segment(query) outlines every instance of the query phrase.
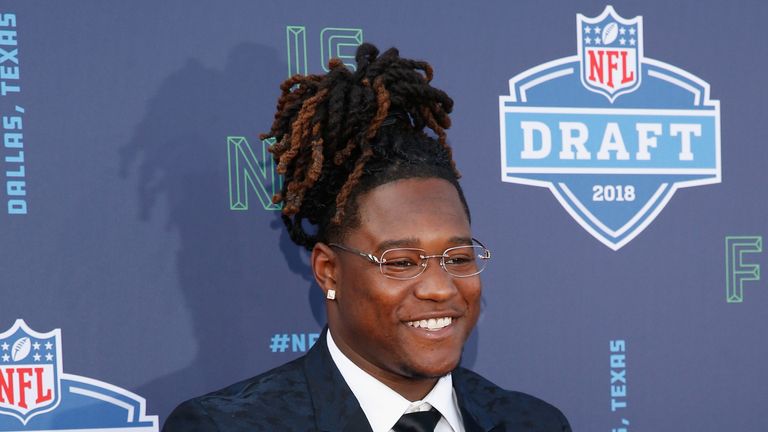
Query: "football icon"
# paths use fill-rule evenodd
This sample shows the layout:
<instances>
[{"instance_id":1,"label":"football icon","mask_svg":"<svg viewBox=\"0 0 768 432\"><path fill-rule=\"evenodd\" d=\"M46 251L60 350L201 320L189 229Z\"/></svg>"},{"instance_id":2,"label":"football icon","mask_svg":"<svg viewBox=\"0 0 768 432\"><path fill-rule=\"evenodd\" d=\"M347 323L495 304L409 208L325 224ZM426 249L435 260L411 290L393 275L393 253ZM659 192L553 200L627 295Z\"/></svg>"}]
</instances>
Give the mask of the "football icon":
<instances>
[{"instance_id":1,"label":"football icon","mask_svg":"<svg viewBox=\"0 0 768 432\"><path fill-rule=\"evenodd\" d=\"M618 35L618 26L616 22L611 22L604 27L602 31L602 40L603 44L610 44L615 41Z\"/></svg>"},{"instance_id":2,"label":"football icon","mask_svg":"<svg viewBox=\"0 0 768 432\"><path fill-rule=\"evenodd\" d=\"M12 346L11 353L13 361L16 362L24 360L30 353L32 344L28 337L23 337L16 341Z\"/></svg>"}]
</instances>

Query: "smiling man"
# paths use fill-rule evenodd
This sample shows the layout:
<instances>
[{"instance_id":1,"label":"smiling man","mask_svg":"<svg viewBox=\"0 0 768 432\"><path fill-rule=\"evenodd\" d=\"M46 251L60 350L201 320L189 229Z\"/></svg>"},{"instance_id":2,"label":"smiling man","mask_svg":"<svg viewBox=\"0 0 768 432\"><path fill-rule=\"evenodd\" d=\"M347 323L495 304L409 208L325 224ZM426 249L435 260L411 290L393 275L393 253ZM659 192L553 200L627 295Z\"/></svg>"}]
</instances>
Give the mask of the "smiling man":
<instances>
[{"instance_id":1,"label":"smiling man","mask_svg":"<svg viewBox=\"0 0 768 432\"><path fill-rule=\"evenodd\" d=\"M293 242L310 250L313 273L326 298L328 326L308 355L258 376L180 405L167 420L163 431L349 431L396 432L531 431L562 432L571 430L567 420L557 408L526 394L504 390L476 374L458 366L464 345L477 321L480 310L481 286L480 274L492 258L490 250L472 235L469 212L445 136L453 101L442 91L430 86L433 71L427 63L400 58L395 48L381 54L371 44L363 44L356 53L357 71L351 72L339 60L331 60L328 74L321 76L296 76L283 83L275 120L269 135L278 142L270 148L284 177L284 189L273 201L283 203L283 219ZM436 138L427 135L423 129L430 128Z\"/></svg>"}]
</instances>

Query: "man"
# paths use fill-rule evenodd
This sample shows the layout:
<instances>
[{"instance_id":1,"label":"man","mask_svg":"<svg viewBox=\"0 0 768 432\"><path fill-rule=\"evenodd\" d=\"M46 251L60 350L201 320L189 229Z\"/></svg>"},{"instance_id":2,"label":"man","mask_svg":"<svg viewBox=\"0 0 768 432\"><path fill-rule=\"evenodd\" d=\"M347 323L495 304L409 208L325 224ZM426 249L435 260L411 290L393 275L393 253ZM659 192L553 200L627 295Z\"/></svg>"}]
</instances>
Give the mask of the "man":
<instances>
[{"instance_id":1,"label":"man","mask_svg":"<svg viewBox=\"0 0 768 432\"><path fill-rule=\"evenodd\" d=\"M445 136L453 101L442 91L430 86L432 68L426 63L401 58L394 48L381 55L373 45L363 44L356 53L357 71L351 72L336 59L329 63L330 72L322 76L296 76L284 82L270 136L278 142L270 149L278 162L278 171L285 176L283 190L273 201L283 203L283 219L293 241L311 251L312 271L326 298L328 326L308 355L256 377L180 405L168 419L163 431L405 431L571 431L569 423L558 409L532 396L503 390L478 375L459 367L463 345L477 322L480 309L481 284L479 275L492 257L485 245L472 237L469 212ZM425 134L425 127L431 129L436 139Z\"/></svg>"}]
</instances>

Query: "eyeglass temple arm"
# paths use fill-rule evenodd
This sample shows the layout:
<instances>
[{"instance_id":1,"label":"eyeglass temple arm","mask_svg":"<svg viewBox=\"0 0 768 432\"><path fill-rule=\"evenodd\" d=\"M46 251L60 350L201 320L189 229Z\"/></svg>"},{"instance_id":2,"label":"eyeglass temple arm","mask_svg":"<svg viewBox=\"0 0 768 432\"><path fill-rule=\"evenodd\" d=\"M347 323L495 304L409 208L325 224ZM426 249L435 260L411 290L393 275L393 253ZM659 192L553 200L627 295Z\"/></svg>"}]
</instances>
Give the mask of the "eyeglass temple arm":
<instances>
[{"instance_id":1,"label":"eyeglass temple arm","mask_svg":"<svg viewBox=\"0 0 768 432\"><path fill-rule=\"evenodd\" d=\"M366 259L372 263L377 264L381 264L382 261L377 257L369 253L366 253L362 251L347 247L337 243L329 243L330 246L333 246L348 252L356 254Z\"/></svg>"},{"instance_id":2,"label":"eyeglass temple arm","mask_svg":"<svg viewBox=\"0 0 768 432\"><path fill-rule=\"evenodd\" d=\"M490 259L491 257L491 253L489 249L480 241L477 239L473 237L472 240L474 241L484 249L484 254L483 258L486 259Z\"/></svg>"}]
</instances>

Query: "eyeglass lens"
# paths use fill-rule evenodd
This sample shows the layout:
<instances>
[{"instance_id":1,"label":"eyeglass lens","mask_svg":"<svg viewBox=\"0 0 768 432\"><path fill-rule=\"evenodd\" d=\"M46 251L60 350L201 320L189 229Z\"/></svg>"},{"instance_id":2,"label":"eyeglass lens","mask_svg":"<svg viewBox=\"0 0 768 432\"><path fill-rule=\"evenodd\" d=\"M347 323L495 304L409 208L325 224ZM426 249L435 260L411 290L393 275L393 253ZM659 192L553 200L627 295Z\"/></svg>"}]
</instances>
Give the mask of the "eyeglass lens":
<instances>
[{"instance_id":1,"label":"eyeglass lens","mask_svg":"<svg viewBox=\"0 0 768 432\"><path fill-rule=\"evenodd\" d=\"M426 251L419 249L401 248L388 250L381 256L381 271L385 276L397 279L409 279L417 276L423 272L427 264ZM443 253L443 268L450 274L457 277L467 277L477 274L483 270L487 263L486 249L477 245L472 246L462 246L450 248Z\"/></svg>"}]
</instances>

